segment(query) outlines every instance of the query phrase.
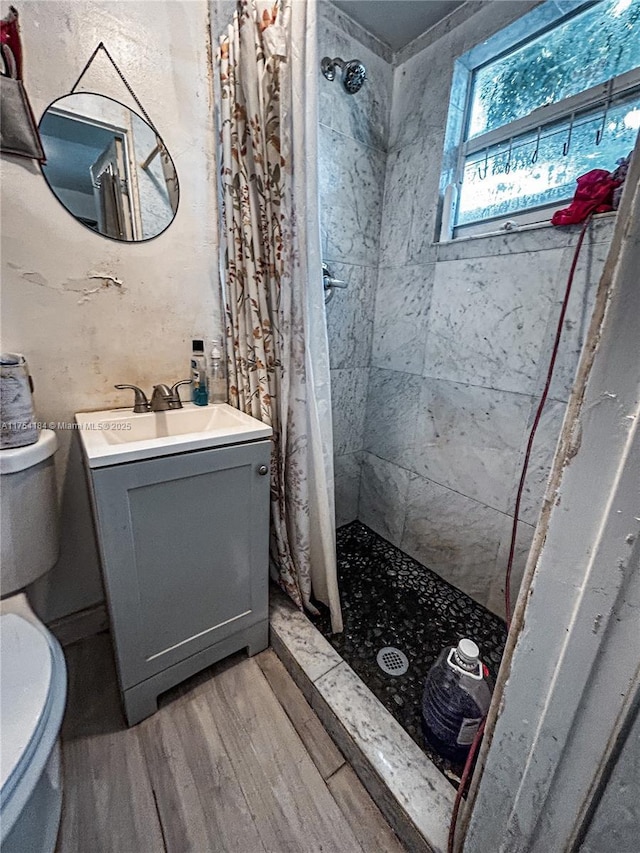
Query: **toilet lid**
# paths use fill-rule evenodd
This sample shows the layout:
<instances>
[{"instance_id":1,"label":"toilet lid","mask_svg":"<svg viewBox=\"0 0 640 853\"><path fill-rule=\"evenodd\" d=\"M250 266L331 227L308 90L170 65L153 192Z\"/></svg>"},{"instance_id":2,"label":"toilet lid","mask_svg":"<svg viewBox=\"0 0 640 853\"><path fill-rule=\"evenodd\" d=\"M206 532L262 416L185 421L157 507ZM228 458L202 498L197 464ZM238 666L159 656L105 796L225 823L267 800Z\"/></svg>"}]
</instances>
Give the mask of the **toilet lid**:
<instances>
[{"instance_id":1,"label":"toilet lid","mask_svg":"<svg viewBox=\"0 0 640 853\"><path fill-rule=\"evenodd\" d=\"M47 719L53 667L52 653L46 636L32 624L15 613L0 614L0 786L4 794L13 786L32 747L37 741L39 732Z\"/></svg>"}]
</instances>

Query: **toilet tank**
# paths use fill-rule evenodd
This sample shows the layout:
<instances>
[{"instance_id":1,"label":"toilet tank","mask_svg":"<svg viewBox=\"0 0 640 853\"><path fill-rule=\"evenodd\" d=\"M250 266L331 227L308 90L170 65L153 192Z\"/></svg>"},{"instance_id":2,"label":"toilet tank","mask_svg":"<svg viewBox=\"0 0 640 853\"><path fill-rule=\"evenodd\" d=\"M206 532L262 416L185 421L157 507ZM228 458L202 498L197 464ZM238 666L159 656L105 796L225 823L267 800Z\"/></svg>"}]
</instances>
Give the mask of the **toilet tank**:
<instances>
[{"instance_id":1,"label":"toilet tank","mask_svg":"<svg viewBox=\"0 0 640 853\"><path fill-rule=\"evenodd\" d=\"M51 430L43 429L36 443L23 447L0 450L0 591L3 597L24 588L52 568L57 560L59 551L59 528L54 456L57 446L56 434Z\"/></svg>"}]
</instances>

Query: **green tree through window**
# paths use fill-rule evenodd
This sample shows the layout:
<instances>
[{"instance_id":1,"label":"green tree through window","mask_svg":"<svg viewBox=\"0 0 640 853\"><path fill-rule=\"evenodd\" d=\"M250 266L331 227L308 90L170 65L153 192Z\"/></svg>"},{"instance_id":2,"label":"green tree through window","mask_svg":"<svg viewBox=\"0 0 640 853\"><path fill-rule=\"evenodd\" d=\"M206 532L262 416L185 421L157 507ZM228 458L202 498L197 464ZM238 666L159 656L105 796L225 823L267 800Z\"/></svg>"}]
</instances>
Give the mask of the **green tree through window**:
<instances>
[{"instance_id":1,"label":"green tree through window","mask_svg":"<svg viewBox=\"0 0 640 853\"><path fill-rule=\"evenodd\" d=\"M476 71L474 75L469 139L502 126L529 114L539 107L558 102L640 65L640 0L603 0L518 49Z\"/></svg>"}]
</instances>

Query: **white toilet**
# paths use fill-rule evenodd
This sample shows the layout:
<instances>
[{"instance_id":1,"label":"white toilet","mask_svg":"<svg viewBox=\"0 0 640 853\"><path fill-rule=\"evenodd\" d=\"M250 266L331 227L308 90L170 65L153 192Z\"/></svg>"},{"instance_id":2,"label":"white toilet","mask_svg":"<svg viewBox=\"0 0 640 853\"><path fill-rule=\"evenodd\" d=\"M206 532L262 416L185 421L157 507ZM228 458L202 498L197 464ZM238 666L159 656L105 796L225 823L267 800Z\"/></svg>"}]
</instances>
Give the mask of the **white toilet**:
<instances>
[{"instance_id":1,"label":"white toilet","mask_svg":"<svg viewBox=\"0 0 640 853\"><path fill-rule=\"evenodd\" d=\"M55 432L43 429L37 443L14 449L0 450L0 641L0 848L3 853L51 853L55 848L62 804L62 782L59 736L66 698L66 669L63 653L57 641L33 613L22 590L52 567L57 559L59 543L55 473L53 458L57 445Z\"/></svg>"}]
</instances>

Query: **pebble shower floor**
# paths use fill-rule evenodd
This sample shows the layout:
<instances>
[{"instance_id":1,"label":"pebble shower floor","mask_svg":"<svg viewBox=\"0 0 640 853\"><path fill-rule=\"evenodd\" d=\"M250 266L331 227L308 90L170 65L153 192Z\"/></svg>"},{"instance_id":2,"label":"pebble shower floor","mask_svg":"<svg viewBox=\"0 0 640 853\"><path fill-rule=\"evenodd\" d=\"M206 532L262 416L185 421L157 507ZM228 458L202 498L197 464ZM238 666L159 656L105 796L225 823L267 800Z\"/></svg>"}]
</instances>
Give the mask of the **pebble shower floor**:
<instances>
[{"instance_id":1,"label":"pebble shower floor","mask_svg":"<svg viewBox=\"0 0 640 853\"><path fill-rule=\"evenodd\" d=\"M478 644L482 657L495 681L506 639L505 622L356 520L337 530L338 571L344 626L343 634L331 635L328 610L320 604L321 616L312 618L317 627L414 740L419 744L444 774L454 782L458 781L462 768L442 759L424 743L421 728L421 701L425 676L443 647L456 644L461 637L469 637ZM377 665L376 656L383 646L393 646L403 651L410 661L407 674L399 676L386 675Z\"/></svg>"}]
</instances>

